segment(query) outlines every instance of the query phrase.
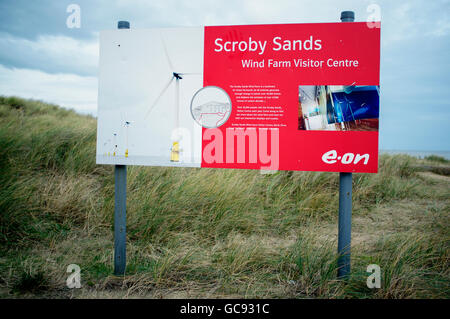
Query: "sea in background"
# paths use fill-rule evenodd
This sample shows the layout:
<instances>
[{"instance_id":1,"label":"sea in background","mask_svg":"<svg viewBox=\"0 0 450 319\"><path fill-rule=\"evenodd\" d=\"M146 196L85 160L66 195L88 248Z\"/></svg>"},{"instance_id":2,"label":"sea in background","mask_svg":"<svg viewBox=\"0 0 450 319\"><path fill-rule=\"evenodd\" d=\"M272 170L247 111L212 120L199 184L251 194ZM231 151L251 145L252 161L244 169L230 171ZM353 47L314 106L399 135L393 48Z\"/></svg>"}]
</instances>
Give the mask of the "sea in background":
<instances>
[{"instance_id":1,"label":"sea in background","mask_svg":"<svg viewBox=\"0 0 450 319\"><path fill-rule=\"evenodd\" d=\"M380 150L381 155L382 154L384 153L389 154L405 154L416 157L421 158L432 155L435 155L443 157L448 160L450 160L450 151L427 151L407 150Z\"/></svg>"}]
</instances>

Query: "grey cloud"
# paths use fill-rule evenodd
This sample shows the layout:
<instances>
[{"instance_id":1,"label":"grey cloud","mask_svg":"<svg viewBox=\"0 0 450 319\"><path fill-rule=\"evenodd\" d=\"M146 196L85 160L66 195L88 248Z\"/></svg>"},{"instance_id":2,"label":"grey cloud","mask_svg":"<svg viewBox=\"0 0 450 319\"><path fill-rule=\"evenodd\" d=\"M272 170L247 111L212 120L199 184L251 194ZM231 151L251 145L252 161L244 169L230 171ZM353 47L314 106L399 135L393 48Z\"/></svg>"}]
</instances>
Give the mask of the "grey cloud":
<instances>
[{"instance_id":1,"label":"grey cloud","mask_svg":"<svg viewBox=\"0 0 450 319\"><path fill-rule=\"evenodd\" d=\"M82 75L97 75L98 51L98 45L96 41L84 41L62 36L40 36L34 41L13 37L8 34L0 33L0 61L4 66L41 70L48 73L72 73Z\"/></svg>"}]
</instances>

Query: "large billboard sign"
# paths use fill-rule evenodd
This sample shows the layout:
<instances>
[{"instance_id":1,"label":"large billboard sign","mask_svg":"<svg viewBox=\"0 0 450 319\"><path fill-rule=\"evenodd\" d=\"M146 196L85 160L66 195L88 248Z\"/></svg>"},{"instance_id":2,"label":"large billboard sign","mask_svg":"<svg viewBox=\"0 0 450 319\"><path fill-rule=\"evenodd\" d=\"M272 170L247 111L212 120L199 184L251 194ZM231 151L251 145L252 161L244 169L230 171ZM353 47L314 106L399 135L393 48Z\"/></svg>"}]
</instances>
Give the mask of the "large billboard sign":
<instances>
[{"instance_id":1,"label":"large billboard sign","mask_svg":"<svg viewBox=\"0 0 450 319\"><path fill-rule=\"evenodd\" d=\"M103 31L100 35L100 51L97 150L97 164L107 164L288 170L352 172L376 172L378 164L380 27L363 23L321 23L313 24L258 25Z\"/></svg>"}]
</instances>

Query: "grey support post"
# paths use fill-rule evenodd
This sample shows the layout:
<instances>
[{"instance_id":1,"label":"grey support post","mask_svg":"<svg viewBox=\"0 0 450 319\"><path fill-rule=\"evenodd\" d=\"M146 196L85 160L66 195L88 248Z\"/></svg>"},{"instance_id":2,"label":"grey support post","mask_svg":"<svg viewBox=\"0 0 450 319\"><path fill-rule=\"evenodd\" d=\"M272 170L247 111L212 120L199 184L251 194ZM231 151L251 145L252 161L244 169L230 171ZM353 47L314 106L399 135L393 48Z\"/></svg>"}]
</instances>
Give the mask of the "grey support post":
<instances>
[{"instance_id":1,"label":"grey support post","mask_svg":"<svg viewBox=\"0 0 450 319\"><path fill-rule=\"evenodd\" d=\"M114 275L124 275L126 268L126 199L127 177L127 170L126 165L115 165L115 200L114 223ZM129 29L130 25L128 21L118 21L118 29Z\"/></svg>"},{"instance_id":2,"label":"grey support post","mask_svg":"<svg viewBox=\"0 0 450 319\"><path fill-rule=\"evenodd\" d=\"M346 277L350 274L351 228L352 206L352 173L344 173L340 172L339 199L339 211L338 234L338 252L339 256L338 263L338 278L342 278Z\"/></svg>"},{"instance_id":3,"label":"grey support post","mask_svg":"<svg viewBox=\"0 0 450 319\"><path fill-rule=\"evenodd\" d=\"M351 238L351 227L352 205L352 173L346 173L340 172L339 199L339 211L338 234L338 252L339 256L338 263L338 278L346 278L350 274ZM355 16L353 11L343 11L341 14L341 22L354 22Z\"/></svg>"},{"instance_id":4,"label":"grey support post","mask_svg":"<svg viewBox=\"0 0 450 319\"><path fill-rule=\"evenodd\" d=\"M342 11L341 14L341 22L354 22L355 16L354 12L352 11Z\"/></svg>"}]
</instances>

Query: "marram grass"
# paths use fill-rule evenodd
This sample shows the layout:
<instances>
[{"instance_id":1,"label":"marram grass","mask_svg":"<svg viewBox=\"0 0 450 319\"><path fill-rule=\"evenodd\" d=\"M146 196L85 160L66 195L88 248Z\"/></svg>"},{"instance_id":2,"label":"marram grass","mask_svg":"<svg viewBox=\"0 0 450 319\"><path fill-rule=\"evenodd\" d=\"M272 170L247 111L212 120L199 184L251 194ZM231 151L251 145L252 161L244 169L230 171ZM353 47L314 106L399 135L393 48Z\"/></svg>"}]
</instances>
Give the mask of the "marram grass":
<instances>
[{"instance_id":1,"label":"marram grass","mask_svg":"<svg viewBox=\"0 0 450 319\"><path fill-rule=\"evenodd\" d=\"M446 298L450 297L449 250L449 177L420 167L440 166L438 172L449 165L447 160L434 156L422 160L404 155L380 156L379 174L353 174L352 275L345 281L336 279L337 255L338 174L318 172L280 172L270 175L262 175L257 171L236 170L139 167L128 167L127 238L128 260L126 277L118 278L112 275L113 249L114 174L112 166L95 165L96 119L38 101L0 96L0 297L95 297L213 298L217 297L274 298ZM380 265L382 273L382 288L370 290L366 285L366 266L372 263ZM82 288L75 290L66 289L67 266L73 263L81 266Z\"/></svg>"}]
</instances>

